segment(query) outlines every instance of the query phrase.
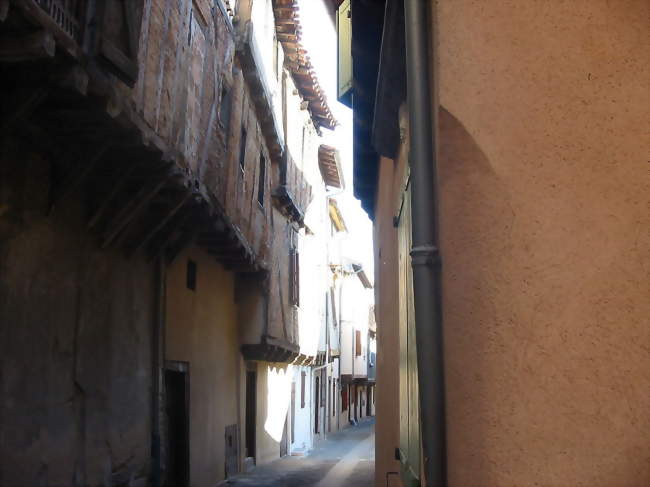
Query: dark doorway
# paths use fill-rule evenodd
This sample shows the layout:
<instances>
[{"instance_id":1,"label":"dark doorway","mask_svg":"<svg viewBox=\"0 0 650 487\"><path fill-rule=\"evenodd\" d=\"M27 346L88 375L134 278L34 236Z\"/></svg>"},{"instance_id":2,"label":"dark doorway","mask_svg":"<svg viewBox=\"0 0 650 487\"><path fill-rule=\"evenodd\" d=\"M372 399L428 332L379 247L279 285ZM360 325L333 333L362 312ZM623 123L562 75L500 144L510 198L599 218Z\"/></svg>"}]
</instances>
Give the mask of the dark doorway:
<instances>
[{"instance_id":1,"label":"dark doorway","mask_svg":"<svg viewBox=\"0 0 650 487\"><path fill-rule=\"evenodd\" d=\"M288 453L288 436L287 432L288 428L288 414L285 418L285 419L282 436L280 444L280 457L285 457Z\"/></svg>"},{"instance_id":2,"label":"dark doorway","mask_svg":"<svg viewBox=\"0 0 650 487\"><path fill-rule=\"evenodd\" d=\"M332 411L333 409L333 403L334 393L332 387L332 379L330 376L328 379L328 385L327 392L328 396L327 401L328 408L327 406L327 411ZM326 413L327 415L327 431L331 433L331 415Z\"/></svg>"},{"instance_id":3,"label":"dark doorway","mask_svg":"<svg viewBox=\"0 0 650 487\"><path fill-rule=\"evenodd\" d=\"M373 389L371 385L367 386L366 409L366 416L371 416L372 414L372 397Z\"/></svg>"},{"instance_id":4,"label":"dark doorway","mask_svg":"<svg viewBox=\"0 0 650 487\"><path fill-rule=\"evenodd\" d=\"M165 405L167 432L167 465L164 486L169 487L189 487L189 384L188 363L170 363L164 372L165 384Z\"/></svg>"},{"instance_id":5,"label":"dark doorway","mask_svg":"<svg viewBox=\"0 0 650 487\"><path fill-rule=\"evenodd\" d=\"M256 394L257 372L255 371L248 370L246 374L246 445L246 456L255 459L256 455Z\"/></svg>"},{"instance_id":6,"label":"dark doorway","mask_svg":"<svg viewBox=\"0 0 650 487\"><path fill-rule=\"evenodd\" d=\"M291 412L290 410L291 416L291 444L295 443L295 427L296 405L296 391L295 382L292 382L291 387Z\"/></svg>"},{"instance_id":7,"label":"dark doorway","mask_svg":"<svg viewBox=\"0 0 650 487\"><path fill-rule=\"evenodd\" d=\"M315 402L314 406L315 414L315 434L319 434L319 420L320 398L320 381L318 375L315 379Z\"/></svg>"}]
</instances>

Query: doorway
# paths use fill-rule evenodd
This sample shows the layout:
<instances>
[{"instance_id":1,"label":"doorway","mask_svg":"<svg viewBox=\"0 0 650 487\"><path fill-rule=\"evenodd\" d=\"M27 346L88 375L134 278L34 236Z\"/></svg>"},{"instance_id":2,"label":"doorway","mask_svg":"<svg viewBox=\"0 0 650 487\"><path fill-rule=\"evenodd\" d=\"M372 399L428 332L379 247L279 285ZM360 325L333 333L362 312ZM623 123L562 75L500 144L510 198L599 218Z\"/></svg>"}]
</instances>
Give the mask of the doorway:
<instances>
[{"instance_id":1,"label":"doorway","mask_svg":"<svg viewBox=\"0 0 650 487\"><path fill-rule=\"evenodd\" d=\"M190 457L189 450L189 364L185 362L168 362L164 371L165 391L165 406L167 433L167 465L164 486L169 487L189 487L189 461Z\"/></svg>"},{"instance_id":2,"label":"doorway","mask_svg":"<svg viewBox=\"0 0 650 487\"><path fill-rule=\"evenodd\" d=\"M280 457L285 457L288 453L288 417L288 413L285 417L285 418L280 446Z\"/></svg>"},{"instance_id":3,"label":"doorway","mask_svg":"<svg viewBox=\"0 0 650 487\"><path fill-rule=\"evenodd\" d=\"M296 405L296 389L295 382L291 382L291 410L290 408L291 415L291 444L293 445L295 442L295 427Z\"/></svg>"},{"instance_id":4,"label":"doorway","mask_svg":"<svg viewBox=\"0 0 650 487\"><path fill-rule=\"evenodd\" d=\"M257 379L257 372L254 370L247 370L246 375L246 411L245 415L246 429L246 436L245 440L246 456L252 458L255 464L256 450L256 413L257 409L256 405L257 401L257 393L256 389Z\"/></svg>"},{"instance_id":5,"label":"doorway","mask_svg":"<svg viewBox=\"0 0 650 487\"><path fill-rule=\"evenodd\" d=\"M314 406L315 414L315 428L314 430L315 434L319 434L319 414L320 392L320 381L318 376L316 376L315 381L315 402Z\"/></svg>"}]
</instances>

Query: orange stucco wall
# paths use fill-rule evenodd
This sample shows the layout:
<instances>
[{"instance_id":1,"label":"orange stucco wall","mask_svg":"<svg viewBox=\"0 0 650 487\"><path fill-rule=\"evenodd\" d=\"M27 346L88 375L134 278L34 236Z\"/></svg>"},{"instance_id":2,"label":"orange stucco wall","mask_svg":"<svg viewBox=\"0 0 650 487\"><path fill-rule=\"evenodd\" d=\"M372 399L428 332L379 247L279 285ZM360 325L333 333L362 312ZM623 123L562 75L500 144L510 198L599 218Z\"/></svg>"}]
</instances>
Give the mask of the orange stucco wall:
<instances>
[{"instance_id":1,"label":"orange stucco wall","mask_svg":"<svg viewBox=\"0 0 650 487\"><path fill-rule=\"evenodd\" d=\"M650 4L644 0L597 0L566 2L444 0L437 2L436 31L439 159L438 164L446 375L449 486L640 486L650 484L650 277L650 173L646 162L650 143L646 130L650 112L649 30ZM377 485L385 485L385 470L397 470L391 460L398 436L397 374L399 361L391 341L396 339L396 236L391 224L400 172L391 160L381 160L375 224L378 310Z\"/></svg>"},{"instance_id":2,"label":"orange stucco wall","mask_svg":"<svg viewBox=\"0 0 650 487\"><path fill-rule=\"evenodd\" d=\"M650 114L648 19L650 4L644 0L549 2L484 2L450 0L438 2L439 101L442 107L439 120L440 159L439 166L448 424L449 485L505 485L638 486L650 484L650 333L650 236L647 122Z\"/></svg>"},{"instance_id":3,"label":"orange stucco wall","mask_svg":"<svg viewBox=\"0 0 650 487\"><path fill-rule=\"evenodd\" d=\"M399 369L398 286L397 233L393 223L395 192L400 190L401 172L393 161L382 157L379 169L379 182L374 229L375 253L375 309L377 325L377 373L375 393L376 420L375 479L376 485L386 485L387 472L399 472L399 463L395 459L395 450L399 445L399 398ZM389 485L399 485L398 476L388 475Z\"/></svg>"},{"instance_id":4,"label":"orange stucco wall","mask_svg":"<svg viewBox=\"0 0 650 487\"><path fill-rule=\"evenodd\" d=\"M243 455L244 428L242 424L244 415L242 395L244 388L244 363L240 353L237 320L237 312L234 295L234 276L215 261L213 257L197 247L191 247L180 254L168 270L166 284L166 360L189 362L190 448L190 480L192 487L211 486L225 478L225 430L228 425L240 424L240 456ZM197 264L196 291L186 288L186 272L188 258Z\"/></svg>"}]
</instances>

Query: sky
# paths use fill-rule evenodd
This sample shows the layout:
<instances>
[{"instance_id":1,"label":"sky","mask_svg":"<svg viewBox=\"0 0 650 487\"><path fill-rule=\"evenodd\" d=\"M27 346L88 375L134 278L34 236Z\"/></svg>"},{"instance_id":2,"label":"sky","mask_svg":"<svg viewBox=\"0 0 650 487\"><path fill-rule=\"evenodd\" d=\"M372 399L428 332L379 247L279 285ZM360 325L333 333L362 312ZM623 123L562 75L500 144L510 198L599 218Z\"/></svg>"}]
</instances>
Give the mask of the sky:
<instances>
[{"instance_id":1,"label":"sky","mask_svg":"<svg viewBox=\"0 0 650 487\"><path fill-rule=\"evenodd\" d=\"M346 223L349 235L346 241L344 253L347 257L360 262L371 279L374 275L374 264L372 240L372 224L359 202L353 195L353 161L352 110L337 101L337 42L335 26L328 14L322 0L299 0L300 20L302 27L302 42L309 55L321 86L325 91L329 105L340 125L333 131L323 129L323 143L339 148L344 175L345 191L336 198Z\"/></svg>"}]
</instances>

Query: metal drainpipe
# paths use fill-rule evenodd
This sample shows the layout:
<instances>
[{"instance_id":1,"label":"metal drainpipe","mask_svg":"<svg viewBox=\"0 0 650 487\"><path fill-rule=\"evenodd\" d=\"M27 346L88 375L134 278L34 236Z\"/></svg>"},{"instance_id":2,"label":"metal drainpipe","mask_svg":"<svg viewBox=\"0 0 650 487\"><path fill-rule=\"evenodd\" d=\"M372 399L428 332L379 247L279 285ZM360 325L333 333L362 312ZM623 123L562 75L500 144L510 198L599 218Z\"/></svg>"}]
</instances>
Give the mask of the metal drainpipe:
<instances>
[{"instance_id":1,"label":"metal drainpipe","mask_svg":"<svg viewBox=\"0 0 650 487\"><path fill-rule=\"evenodd\" d=\"M438 247L438 218L436 168L436 145L432 111L436 109L432 92L433 70L429 47L431 38L429 2L425 0L405 0L406 63L410 138L410 160L412 191L412 259L418 372L423 469L427 487L446 486L446 444L442 315L441 311L440 258Z\"/></svg>"}]
</instances>

